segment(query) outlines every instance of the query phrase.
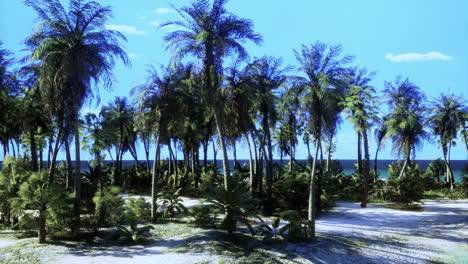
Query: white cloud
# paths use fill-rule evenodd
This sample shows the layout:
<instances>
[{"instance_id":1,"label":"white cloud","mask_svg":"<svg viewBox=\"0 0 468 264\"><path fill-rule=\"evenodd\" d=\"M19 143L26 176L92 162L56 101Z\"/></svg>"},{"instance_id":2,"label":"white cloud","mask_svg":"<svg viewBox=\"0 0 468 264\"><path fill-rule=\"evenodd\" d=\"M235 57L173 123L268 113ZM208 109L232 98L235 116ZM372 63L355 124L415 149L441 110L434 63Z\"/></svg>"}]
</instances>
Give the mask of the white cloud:
<instances>
[{"instance_id":1,"label":"white cloud","mask_svg":"<svg viewBox=\"0 0 468 264\"><path fill-rule=\"evenodd\" d=\"M128 57L132 59L136 59L140 57L140 55L139 54L130 52L129 54L128 52Z\"/></svg>"},{"instance_id":2,"label":"white cloud","mask_svg":"<svg viewBox=\"0 0 468 264\"><path fill-rule=\"evenodd\" d=\"M420 53L406 53L394 55L391 53L387 53L384 57L392 62L409 62L420 61L441 60L445 60L443 61L451 60L454 58L453 57L443 54L439 52L429 52L424 54Z\"/></svg>"},{"instance_id":3,"label":"white cloud","mask_svg":"<svg viewBox=\"0 0 468 264\"><path fill-rule=\"evenodd\" d=\"M175 13L175 10L168 8L158 8L154 11L159 15L164 15L172 13Z\"/></svg>"},{"instance_id":4,"label":"white cloud","mask_svg":"<svg viewBox=\"0 0 468 264\"><path fill-rule=\"evenodd\" d=\"M150 24L150 25L154 26L158 28L160 27L162 23L159 21L157 20L153 20L155 21L151 21Z\"/></svg>"},{"instance_id":5,"label":"white cloud","mask_svg":"<svg viewBox=\"0 0 468 264\"><path fill-rule=\"evenodd\" d=\"M114 30L119 31L123 33L138 35L142 35L145 34L145 31L141 30L139 30L135 27L134 26L122 25L117 25L107 24L109 25L105 25L105 28L109 30Z\"/></svg>"}]
</instances>

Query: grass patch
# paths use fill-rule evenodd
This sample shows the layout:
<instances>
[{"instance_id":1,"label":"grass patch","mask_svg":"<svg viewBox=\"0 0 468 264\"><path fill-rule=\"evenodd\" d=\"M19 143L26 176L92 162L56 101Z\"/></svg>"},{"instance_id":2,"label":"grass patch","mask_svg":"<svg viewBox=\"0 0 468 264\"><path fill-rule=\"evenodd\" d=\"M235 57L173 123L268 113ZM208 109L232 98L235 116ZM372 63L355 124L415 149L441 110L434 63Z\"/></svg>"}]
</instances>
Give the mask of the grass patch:
<instances>
[{"instance_id":1,"label":"grass patch","mask_svg":"<svg viewBox=\"0 0 468 264\"><path fill-rule=\"evenodd\" d=\"M386 208L398 210L413 211L423 211L423 208L418 204L414 204L396 203L390 203L392 204L387 204L383 206Z\"/></svg>"},{"instance_id":2,"label":"grass patch","mask_svg":"<svg viewBox=\"0 0 468 264\"><path fill-rule=\"evenodd\" d=\"M27 264L32 263L37 264L48 263L52 262L52 261L55 256L50 249L54 245L42 244L37 244L37 238L29 238L27 239L23 239L19 242L13 245L6 247L0 249L0 264Z\"/></svg>"}]
</instances>

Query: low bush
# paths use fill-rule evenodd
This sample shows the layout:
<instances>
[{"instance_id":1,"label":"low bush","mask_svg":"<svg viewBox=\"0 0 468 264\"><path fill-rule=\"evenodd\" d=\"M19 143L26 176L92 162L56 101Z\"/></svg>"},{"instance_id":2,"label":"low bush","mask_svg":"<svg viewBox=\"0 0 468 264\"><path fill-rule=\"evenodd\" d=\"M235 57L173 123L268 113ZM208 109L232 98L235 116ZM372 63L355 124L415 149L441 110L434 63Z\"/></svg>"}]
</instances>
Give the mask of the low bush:
<instances>
[{"instance_id":1,"label":"low bush","mask_svg":"<svg viewBox=\"0 0 468 264\"><path fill-rule=\"evenodd\" d=\"M128 199L125 203L125 213L127 217L142 220L149 220L151 215L151 204L147 202L146 201L143 197L141 197L137 199L130 198L132 199Z\"/></svg>"},{"instance_id":2,"label":"low bush","mask_svg":"<svg viewBox=\"0 0 468 264\"><path fill-rule=\"evenodd\" d=\"M189 224L193 224L200 227L207 228L211 228L216 226L217 218L217 212L215 209L212 205L198 205L193 207L188 210L188 215L189 217L187 221Z\"/></svg>"}]
</instances>

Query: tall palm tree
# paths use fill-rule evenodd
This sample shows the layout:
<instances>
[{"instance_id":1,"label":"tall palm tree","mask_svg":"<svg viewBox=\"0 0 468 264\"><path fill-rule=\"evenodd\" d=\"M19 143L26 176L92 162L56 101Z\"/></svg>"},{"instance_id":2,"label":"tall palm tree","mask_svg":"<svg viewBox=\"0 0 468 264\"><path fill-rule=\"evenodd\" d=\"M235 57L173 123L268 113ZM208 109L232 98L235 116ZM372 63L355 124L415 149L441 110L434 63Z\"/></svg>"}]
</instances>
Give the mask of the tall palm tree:
<instances>
[{"instance_id":1,"label":"tall palm tree","mask_svg":"<svg viewBox=\"0 0 468 264\"><path fill-rule=\"evenodd\" d=\"M204 87L204 96L211 105L213 112L220 145L222 150L224 177L224 185L227 190L228 186L228 181L230 174L227 152L225 141L225 135L222 124L222 104L220 92L220 82L219 77L222 73L223 58L235 52L241 58L247 57L247 52L242 45L243 41L250 40L258 44L262 41L261 36L253 31L253 24L251 20L239 18L235 15L228 12L224 7L228 0L214 0L212 4L207 0L195 0L189 7L175 8L181 17L181 20L174 21L165 23L161 26L167 26L174 25L178 28L164 36L164 40L168 43L167 48L174 54L174 61L178 61L184 57L190 54L202 61L203 68L202 72Z\"/></svg>"},{"instance_id":2,"label":"tall palm tree","mask_svg":"<svg viewBox=\"0 0 468 264\"><path fill-rule=\"evenodd\" d=\"M378 175L378 169L377 171L378 165L378 155L380 150L384 147L386 142L388 138L387 133L387 129L385 123L388 118L388 116L384 116L383 118L378 120L378 124L376 129L374 131L374 135L376 142L377 146L375 154L374 163L374 183L377 179Z\"/></svg>"},{"instance_id":3,"label":"tall palm tree","mask_svg":"<svg viewBox=\"0 0 468 264\"><path fill-rule=\"evenodd\" d=\"M130 150L135 144L135 140L133 126L134 113L132 108L125 97L117 97L110 104L102 107L100 114L102 121L103 129L110 132L111 137L109 138L110 142L109 143L115 148L116 162L116 172L113 184L121 184L120 173L122 169L122 158L125 152Z\"/></svg>"},{"instance_id":4,"label":"tall palm tree","mask_svg":"<svg viewBox=\"0 0 468 264\"><path fill-rule=\"evenodd\" d=\"M456 138L461 127L464 122L464 114L468 113L468 108L464 105L464 101L462 97L457 97L453 95L442 95L438 99L432 103L431 111L432 113L428 120L434 134L439 137L439 143L442 149L447 179L451 190L453 189L454 179L453 173L450 164L450 152L453 142Z\"/></svg>"},{"instance_id":5,"label":"tall palm tree","mask_svg":"<svg viewBox=\"0 0 468 264\"><path fill-rule=\"evenodd\" d=\"M262 57L257 59L249 65L249 84L254 90L254 95L257 101L258 113L263 133L264 135L263 142L259 145L266 146L266 183L267 187L265 209L266 215L271 215L273 212L272 202L273 168L273 151L271 129L274 129L277 119L277 113L276 108L278 99L276 95L277 90L285 83L286 79L285 73L289 69L282 66L282 59L271 57Z\"/></svg>"},{"instance_id":6,"label":"tall palm tree","mask_svg":"<svg viewBox=\"0 0 468 264\"><path fill-rule=\"evenodd\" d=\"M328 103L333 100L342 93L343 83L343 76L348 70L344 67L354 59L350 56L340 57L342 50L341 45L330 46L329 48L324 43L317 42L309 47L303 45L300 51L294 51L296 58L299 63L299 70L307 76L299 79L300 84L297 85L299 92L303 117L306 122L307 133L312 136L315 144L315 150L310 179L308 209L308 218L314 225L313 236L315 239L315 194L316 166L321 139L324 132L325 125L330 121L328 118L328 112L332 111L333 104Z\"/></svg>"},{"instance_id":7,"label":"tall palm tree","mask_svg":"<svg viewBox=\"0 0 468 264\"><path fill-rule=\"evenodd\" d=\"M168 140L168 134L169 124L173 116L172 113L177 112L177 103L175 95L175 75L171 67L162 68L159 72L154 67L149 70L149 76L147 84L141 85L136 87L132 90L132 94L136 95L139 111L147 112L151 117L151 125L155 138L155 156L153 165L152 184L151 192L152 198L151 218L156 221L157 207L157 199L158 187L160 148L160 143Z\"/></svg>"},{"instance_id":8,"label":"tall palm tree","mask_svg":"<svg viewBox=\"0 0 468 264\"><path fill-rule=\"evenodd\" d=\"M377 119L376 98L373 94L375 94L375 89L369 85L373 74L367 74L367 70L363 68L359 70L357 68L353 68L350 72L349 91L343 103L345 111L349 119L353 124L354 128L359 135L362 136L364 148L364 161L358 160L359 173L364 173L364 183L361 203L361 207L366 207L367 203L368 191L370 172L370 160L368 138L368 131L371 127L373 121ZM358 150L360 150L362 146L358 146Z\"/></svg>"},{"instance_id":9,"label":"tall palm tree","mask_svg":"<svg viewBox=\"0 0 468 264\"><path fill-rule=\"evenodd\" d=\"M426 137L427 133L424 129L424 113L425 109L423 105L425 97L420 91L418 87L412 83L406 78L403 82L399 77L394 83L386 82L385 84L384 97L390 109L390 113L385 123L387 130L387 135L392 138L394 151L398 154L402 154L405 160L401 171L398 178L401 179L407 167L411 162L410 158L412 153L414 155L417 147L421 146L423 141Z\"/></svg>"},{"instance_id":10,"label":"tall palm tree","mask_svg":"<svg viewBox=\"0 0 468 264\"><path fill-rule=\"evenodd\" d=\"M105 24L112 14L111 8L93 1L85 2L81 0L70 0L68 12L58 0L26 0L25 4L35 10L41 22L40 27L26 41L27 46L33 51L32 60L39 60L40 88L47 95L56 95L44 98L59 99L51 103L59 105L67 117L62 119L73 130L75 139L75 162L76 166L74 191L76 199L75 206L75 215L78 226L79 224L81 197L80 145L79 128L79 112L85 101L93 95L93 91L97 91L97 85L92 86L102 80L106 88L112 87L112 69L115 63L115 57L120 58L127 66L129 62L126 54L121 47L120 41L126 39L121 33L110 30L103 30ZM57 136L57 141L61 140L61 136Z\"/></svg>"}]
</instances>

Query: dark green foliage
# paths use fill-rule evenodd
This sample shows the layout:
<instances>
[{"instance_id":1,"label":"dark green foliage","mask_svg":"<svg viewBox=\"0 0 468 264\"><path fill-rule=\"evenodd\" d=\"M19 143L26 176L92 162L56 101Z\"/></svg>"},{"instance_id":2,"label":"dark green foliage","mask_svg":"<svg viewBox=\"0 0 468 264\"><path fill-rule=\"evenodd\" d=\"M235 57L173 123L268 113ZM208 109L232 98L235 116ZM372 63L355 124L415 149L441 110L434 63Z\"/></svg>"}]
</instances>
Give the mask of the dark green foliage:
<instances>
[{"instance_id":1,"label":"dark green foliage","mask_svg":"<svg viewBox=\"0 0 468 264\"><path fill-rule=\"evenodd\" d=\"M70 211L70 200L71 198L63 188L53 183L49 183L47 171L33 172L26 182L22 183L18 192L18 198L14 198L12 201L13 208L18 211L21 211L25 209L36 210L38 211L37 219L39 230L39 242L41 243L45 242L46 222L48 220L54 219L55 221L51 223L59 226L64 224L62 217L65 212Z\"/></svg>"},{"instance_id":2,"label":"dark green foliage","mask_svg":"<svg viewBox=\"0 0 468 264\"><path fill-rule=\"evenodd\" d=\"M117 227L119 232L118 233L117 237L113 238L120 244L127 244L144 243L148 241L148 239L147 238L151 236L150 230L154 229L155 228L151 225L137 226L136 222L132 222L128 227L124 226L119 226Z\"/></svg>"},{"instance_id":3,"label":"dark green foliage","mask_svg":"<svg viewBox=\"0 0 468 264\"><path fill-rule=\"evenodd\" d=\"M120 191L118 187L107 187L102 192L98 191L92 199L95 204L95 215L98 220L99 226L108 226L117 224L122 222L124 209L123 208L123 200L119 193Z\"/></svg>"},{"instance_id":4,"label":"dark green foliage","mask_svg":"<svg viewBox=\"0 0 468 264\"><path fill-rule=\"evenodd\" d=\"M434 181L439 182L440 180L440 176L443 176L446 170L444 162L440 159L436 159L438 160L433 160L426 169L425 173L424 173L427 178L431 178Z\"/></svg>"},{"instance_id":5,"label":"dark green foliage","mask_svg":"<svg viewBox=\"0 0 468 264\"><path fill-rule=\"evenodd\" d=\"M210 202L215 205L220 212L224 214L224 217L221 224L221 228L225 230L230 234L237 230L237 222L241 222L247 226L252 233L253 231L250 221L247 217L258 217L256 214L256 201L252 198L247 185L239 179L242 179L238 173L234 173L230 178L228 182L229 186L227 191L224 187L217 187L212 195Z\"/></svg>"},{"instance_id":6,"label":"dark green foliage","mask_svg":"<svg viewBox=\"0 0 468 264\"><path fill-rule=\"evenodd\" d=\"M300 173L291 175L289 172L282 174L282 177L278 178L273 186L274 207L275 207L280 211L289 210L293 210L301 212L307 208L308 190L308 183L310 176L308 173Z\"/></svg>"},{"instance_id":7,"label":"dark green foliage","mask_svg":"<svg viewBox=\"0 0 468 264\"><path fill-rule=\"evenodd\" d=\"M389 201L410 204L414 202L419 202L420 199L422 199L425 188L423 182L422 174L421 170L418 165L414 164L410 164L406 169L401 179L398 179L398 175L399 171L398 167L402 164L398 162L393 162L389 167L389 176L387 180L387 186L386 190L383 195L384 199Z\"/></svg>"},{"instance_id":8,"label":"dark green foliage","mask_svg":"<svg viewBox=\"0 0 468 264\"><path fill-rule=\"evenodd\" d=\"M141 197L137 199L128 199L125 203L126 208L125 209L125 213L127 217L136 219L137 220L148 220L150 219L151 209L151 205L142 197Z\"/></svg>"},{"instance_id":9,"label":"dark green foliage","mask_svg":"<svg viewBox=\"0 0 468 264\"><path fill-rule=\"evenodd\" d=\"M302 219L300 215L296 211L288 210L280 214L281 219L289 222L286 225L282 227L280 233L283 238L289 241L293 242L306 241L311 239L314 233L314 227L312 223L308 220Z\"/></svg>"},{"instance_id":10,"label":"dark green foliage","mask_svg":"<svg viewBox=\"0 0 468 264\"><path fill-rule=\"evenodd\" d=\"M468 199L468 178L467 176L463 176L462 179L462 187L465 195Z\"/></svg>"},{"instance_id":11,"label":"dark green foliage","mask_svg":"<svg viewBox=\"0 0 468 264\"><path fill-rule=\"evenodd\" d=\"M176 215L177 214L175 213L180 214L188 210L185 207L182 202L183 201L180 197L180 192L183 190L180 188L174 192L164 192L160 194L162 207L164 207L163 217L166 219L169 217L171 221Z\"/></svg>"},{"instance_id":12,"label":"dark green foliage","mask_svg":"<svg viewBox=\"0 0 468 264\"><path fill-rule=\"evenodd\" d=\"M203 167L202 166L200 179L201 183L201 193L207 194L208 193L212 192L213 187L218 187L223 185L223 177L222 175L218 173L218 169L215 165L211 164L207 164L207 165Z\"/></svg>"},{"instance_id":13,"label":"dark green foliage","mask_svg":"<svg viewBox=\"0 0 468 264\"><path fill-rule=\"evenodd\" d=\"M187 222L203 228L210 228L215 227L217 220L217 216L215 208L211 205L200 205L192 207L188 210L189 220L188 218Z\"/></svg>"}]
</instances>

